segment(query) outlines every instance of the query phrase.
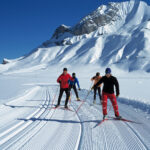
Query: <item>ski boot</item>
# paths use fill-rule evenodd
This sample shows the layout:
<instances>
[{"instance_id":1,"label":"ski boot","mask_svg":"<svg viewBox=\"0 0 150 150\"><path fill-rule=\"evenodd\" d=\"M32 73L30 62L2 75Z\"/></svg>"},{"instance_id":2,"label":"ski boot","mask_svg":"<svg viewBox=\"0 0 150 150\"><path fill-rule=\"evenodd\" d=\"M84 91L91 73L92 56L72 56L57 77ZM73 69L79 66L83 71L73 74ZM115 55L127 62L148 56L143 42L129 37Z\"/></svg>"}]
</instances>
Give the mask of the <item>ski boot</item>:
<instances>
[{"instance_id":1,"label":"ski boot","mask_svg":"<svg viewBox=\"0 0 150 150\"><path fill-rule=\"evenodd\" d=\"M66 105L63 107L66 109L68 109L68 106Z\"/></svg>"},{"instance_id":2,"label":"ski boot","mask_svg":"<svg viewBox=\"0 0 150 150\"><path fill-rule=\"evenodd\" d=\"M103 115L103 120L105 120L107 115Z\"/></svg>"},{"instance_id":3,"label":"ski boot","mask_svg":"<svg viewBox=\"0 0 150 150\"><path fill-rule=\"evenodd\" d=\"M81 101L80 98L77 98L77 101Z\"/></svg>"},{"instance_id":4,"label":"ski boot","mask_svg":"<svg viewBox=\"0 0 150 150\"><path fill-rule=\"evenodd\" d=\"M61 105L58 104L54 106L56 107L54 108L57 108Z\"/></svg>"},{"instance_id":5,"label":"ski boot","mask_svg":"<svg viewBox=\"0 0 150 150\"><path fill-rule=\"evenodd\" d=\"M122 117L120 116L116 116L117 121L118 120L122 119Z\"/></svg>"}]
</instances>

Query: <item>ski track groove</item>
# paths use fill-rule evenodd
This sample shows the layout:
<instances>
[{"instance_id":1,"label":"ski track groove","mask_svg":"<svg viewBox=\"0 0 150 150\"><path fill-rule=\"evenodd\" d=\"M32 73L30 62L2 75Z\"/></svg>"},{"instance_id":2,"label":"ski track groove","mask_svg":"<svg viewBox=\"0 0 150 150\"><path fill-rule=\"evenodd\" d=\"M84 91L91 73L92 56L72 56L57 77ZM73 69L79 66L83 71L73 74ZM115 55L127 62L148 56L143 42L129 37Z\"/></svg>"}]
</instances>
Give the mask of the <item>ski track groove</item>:
<instances>
[{"instance_id":1,"label":"ski track groove","mask_svg":"<svg viewBox=\"0 0 150 150\"><path fill-rule=\"evenodd\" d=\"M145 149L149 149L149 148L144 142L142 139L142 137L140 137L135 129L129 125L129 123L125 123L128 124L131 128L133 128L129 130L133 130L131 136L132 134L132 138L133 139L129 140L129 135L127 135L128 137L128 139L125 143L123 139L124 137L120 137L122 138L118 140L120 140L120 143L123 143L121 144L125 146L123 147L121 146L120 148L118 147L119 150L121 149L125 149L128 150L128 148L131 149ZM105 141L106 147L103 149L108 149L112 148L113 149L117 149L117 147L115 147L114 143L117 143L117 138L113 138L114 135L111 133L113 135L108 134L107 136L107 130L108 128L109 130L108 124L112 123L111 124L111 126L112 126L116 127L114 128L116 131L119 121L116 125L116 122L112 121L108 121L107 120L107 124L105 124L106 122L105 122L101 125L101 129L103 126L103 131L104 133L102 134L106 134L105 137L109 137L114 139L115 140L111 142L110 140L109 143L110 146L108 147L106 142L108 141L106 139ZM92 109L95 109L99 111L100 110L99 106L90 106L94 108ZM130 148L125 145L128 143L130 143L130 146L132 145L132 148L130 147ZM86 104L86 103L90 105L90 104L87 100L84 105ZM122 136L124 136L125 133L123 131ZM138 141L138 146L136 142L136 141ZM119 129L118 132L117 134L119 134ZM82 109L81 107L80 111L81 113L81 109ZM129 132L127 128L128 134ZM121 122L124 123L126 122ZM135 141L134 143L132 142ZM105 127L105 131L104 129ZM106 127L107 125L107 128Z\"/></svg>"},{"instance_id":2,"label":"ski track groove","mask_svg":"<svg viewBox=\"0 0 150 150\"><path fill-rule=\"evenodd\" d=\"M81 108L78 113L79 117L80 117L82 122L83 122L82 125L82 134L80 142L79 149L85 149L89 150L87 149L90 148L90 150L93 150L93 146L92 142L93 144L92 133L91 126L87 124L91 124L89 123L84 123L84 121L87 121L90 117L94 118L93 117L95 118L95 115L92 116L90 111L88 115L87 112L88 112L87 110L90 110L88 109L87 108L88 107L81 107ZM78 105L74 103L77 107L77 109L80 104ZM85 112L84 110L86 109L86 114L83 112ZM87 105L86 103L82 106Z\"/></svg>"},{"instance_id":3,"label":"ski track groove","mask_svg":"<svg viewBox=\"0 0 150 150\"><path fill-rule=\"evenodd\" d=\"M17 142L15 146L13 146L13 149L17 149L15 148L19 149L25 145L28 141L32 139L32 136L33 138L36 134L36 133L40 131L45 124L44 123L40 123L40 121L39 121L33 125L33 128L32 125L30 131L28 128L27 132L26 132L23 134L21 136L16 142ZM18 140L22 140L22 143L25 143L23 144L18 143L21 141L18 142ZM46 100L50 101L50 96L49 99L46 95ZM47 113L43 115L46 115L43 117L45 117L50 113ZM43 114L40 116L41 117ZM24 138L26 139L23 139ZM21 145L18 145L19 144ZM10 147L11 149L11 146Z\"/></svg>"},{"instance_id":4,"label":"ski track groove","mask_svg":"<svg viewBox=\"0 0 150 150\"><path fill-rule=\"evenodd\" d=\"M116 149L123 150L123 149L127 150L126 146L122 140L123 139L119 139L116 134L113 134L109 132L113 129L115 131L112 133L116 133L119 131L115 128L117 127L113 124L115 123L109 120L104 121L100 126L96 127L98 128L103 128L97 132L100 134L96 136L100 136L101 134L101 132L103 132L103 136L101 136L102 139L104 135L104 146L105 144L104 150L107 149ZM99 106L95 105L97 106L91 106L94 110L98 110L100 111L100 107L99 109L100 106L102 107L100 104ZM117 143L119 142L116 140L120 140L121 145L119 147ZM108 138L113 140L109 140L109 145L106 143L108 143L107 140ZM99 112L100 113L102 114L102 112ZM102 115L101 116L102 119ZM102 140L101 138L100 140Z\"/></svg>"},{"instance_id":5,"label":"ski track groove","mask_svg":"<svg viewBox=\"0 0 150 150\"><path fill-rule=\"evenodd\" d=\"M121 122L124 124L124 123L126 124L129 124L122 121L120 121L116 123L115 122L114 123L111 121L112 122L112 125L115 125L116 127L118 127L118 123ZM130 145L134 146L132 148L130 147L131 149L137 149L137 146L136 145L133 145L133 143L131 139L131 144ZM136 140L141 140L137 136L134 135L134 137L136 137L137 138ZM104 125L105 131L107 131L106 128ZM127 142L130 142L128 138ZM105 122L109 122L109 120ZM113 146L113 142L111 146ZM97 109L97 106L95 108ZM110 134L109 134L109 137L110 137ZM114 138L114 141L115 141L115 138ZM141 147L141 145L138 146ZM136 141L135 142L136 143ZM146 147L144 146L144 147ZM114 149L114 147L113 148ZM122 130L123 130L123 129ZM134 133L135 133L135 132ZM124 135L123 136L124 136ZM135 139L134 139L135 140ZM143 143L142 143L143 144ZM143 150L143 149L142 150Z\"/></svg>"},{"instance_id":6,"label":"ski track groove","mask_svg":"<svg viewBox=\"0 0 150 150\"><path fill-rule=\"evenodd\" d=\"M72 107L74 110L75 114L78 118L78 119L80 122L80 131L76 145L75 149L73 150L78 150L80 146L82 137L83 135L83 126L81 122L81 118L80 117L76 111L75 107L74 106L73 104Z\"/></svg>"},{"instance_id":7,"label":"ski track groove","mask_svg":"<svg viewBox=\"0 0 150 150\"><path fill-rule=\"evenodd\" d=\"M0 134L0 138L4 136L12 131L18 127L19 127L25 122L23 121L22 121L18 123L5 130L1 133ZM26 118L27 120L37 114L40 110L40 108L38 109L28 116ZM14 122L13 120L12 122ZM45 101L44 102L45 104Z\"/></svg>"},{"instance_id":8,"label":"ski track groove","mask_svg":"<svg viewBox=\"0 0 150 150\"><path fill-rule=\"evenodd\" d=\"M44 108L40 108L40 111L36 111L36 115L35 113L34 116L31 117L31 115L30 118L36 117L35 118L37 117L38 118L43 115L46 111L48 109ZM25 125L25 128L22 130L20 128L20 130L17 134L17 135L27 128L29 128L31 125L32 127L32 125L34 122L30 120L29 121L29 126L28 123L26 127ZM44 106L46 103L47 106L47 108L50 102L50 97L48 101L48 96L47 98L48 94L47 96L48 92L47 94L48 90L46 90L46 99L44 103ZM3 146L1 146L0 147L2 147L2 149L4 144L4 148L5 147L5 143L10 142L9 141L11 139L15 138L16 135L13 136L8 140L6 142L5 140L3 144L0 144ZM7 145L6 149L8 149L11 145L15 143L15 142L10 143L12 144ZM17 143L18 138L16 141ZM28 120L29 118L29 117L27 118ZM47 113L46 115L48 115Z\"/></svg>"},{"instance_id":9,"label":"ski track groove","mask_svg":"<svg viewBox=\"0 0 150 150\"><path fill-rule=\"evenodd\" d=\"M6 124L8 124L9 123L9 125L11 126L10 129L12 126L15 126L13 124L16 123L14 120L13 121L7 121L7 122L3 123L4 125L0 127L0 131L3 131L4 130L5 132ZM20 99L19 98L17 98L18 99L17 101L16 100L13 100L7 103L11 103L15 101L15 102L22 102L22 97L21 97L21 101L19 101ZM8 114L3 115L4 120L8 116ZM8 108L8 109L6 109L7 112L8 110L12 110L13 108ZM27 95L30 95L32 92L27 93ZM25 118L27 118L31 116L31 114ZM0 133L0 138L3 135ZM19 110L19 108L16 108L17 110ZM34 114L34 112L30 112ZM25 95L22 96L25 97ZM37 109L38 111L39 109ZM5 118L4 116L6 116ZM16 111L15 111L16 114ZM7 107L5 106L5 107ZM11 114L13 114L11 113ZM3 127L3 126L5 126ZM33 88L34 89L34 88ZM30 94L29 93L30 93ZM24 102L24 101L23 101ZM24 104L24 103L23 103ZM5 112L6 113L6 112ZM10 113L10 112L9 113ZM14 112L13 112L14 113ZM6 129L7 130L7 129ZM4 134L4 133L3 133Z\"/></svg>"},{"instance_id":10,"label":"ski track groove","mask_svg":"<svg viewBox=\"0 0 150 150\"><path fill-rule=\"evenodd\" d=\"M78 112L75 114L80 125L80 130L76 144L74 149L77 150L97 150L102 149L106 150L113 149L126 150L130 149L135 150L149 150L148 144L146 144L142 138L143 138L134 126L129 123L121 121L116 121L110 120L106 121L99 126L94 129L93 128L94 125L97 124L99 119L95 120L96 119L102 117L102 113L100 107L96 105L90 106L90 102L86 101ZM0 134L0 149L6 150L10 149L11 150L23 149L25 145L31 141L33 137L37 135L41 130L49 121L40 122L42 121L38 120L39 117L52 119L55 113L56 109L48 109L51 102L53 103L50 92L46 86L41 88L42 90L46 92L45 96L45 100L42 105L42 107L34 111L31 115L27 116L25 120L20 122L9 128ZM64 134L64 140L62 145L57 147L58 150L62 150L65 147L70 150L73 146L75 144L73 136L71 134L73 129L73 125L68 132L68 134ZM63 123L58 127L59 131L55 135L55 139L59 139L60 135L68 131L66 130L67 124ZM75 111L81 103L72 100L72 107ZM68 111L63 111L63 121L69 115ZM48 146L53 143L54 145L54 139L53 142L45 146L44 149L48 149ZM69 143L68 141L67 135L70 134ZM53 89L52 91L52 95L56 95ZM123 110L124 114L128 114L128 113ZM68 145L64 146L65 143L68 143ZM83 93L82 97L86 96ZM51 103L51 107L54 105ZM129 141L129 137L133 137L130 139ZM119 138L119 143L117 142ZM125 129L125 131L121 131ZM109 137L109 142L108 140Z\"/></svg>"},{"instance_id":11,"label":"ski track groove","mask_svg":"<svg viewBox=\"0 0 150 150\"><path fill-rule=\"evenodd\" d=\"M40 143L42 144L38 146L40 147L35 146L38 148L43 149L41 150L45 149L47 150L52 148L52 146L54 150L55 149L62 150L63 148L68 149L68 150L73 149L77 150L78 148L78 138L75 140L73 135L72 132L76 130L79 131L78 127L74 128L74 125L71 125L71 128L67 129L67 126L69 126L65 123L61 123L60 125L58 124L55 129L57 131L54 134L54 139L52 135L47 139L46 140L44 143ZM63 111L58 109L57 113L55 113L54 119L58 119L59 121L59 117L61 120L65 120L65 118L71 117L72 115L70 116L70 113L74 114L72 113L74 112L67 113L70 112L65 110ZM33 144L32 140L28 145L24 145L26 146L21 148L25 149L31 149L31 144ZM44 129L40 132L38 132L39 134L35 137L40 136L41 132L42 134L46 128L45 129L43 128ZM80 135L77 131L76 133L76 137L81 137L80 136ZM61 112L62 114L61 118L60 118L58 114ZM56 145L56 139L58 143L63 143L60 145L61 144ZM38 141L37 140L37 138L34 138L34 142ZM51 141L51 143L47 142L50 141ZM50 118L53 119L53 118L54 117ZM50 125L46 126L47 127ZM63 134L66 133L68 134ZM36 147L32 148L33 149ZM69 139L68 137L69 135Z\"/></svg>"},{"instance_id":12,"label":"ski track groove","mask_svg":"<svg viewBox=\"0 0 150 150\"><path fill-rule=\"evenodd\" d=\"M32 134L30 135L30 138L27 138L26 142L24 142L24 144L21 145L20 149L23 148L35 135L37 135L38 132L40 132L40 131L47 124L47 122L41 123L41 126L38 129L35 124L35 128L37 128L35 131L35 132L32 131ZM48 113L44 116L44 118L47 117L51 119L53 116L56 110L53 110L52 114L48 111ZM49 99L50 99L50 94L49 94ZM30 131L28 131L30 133ZM48 105L49 105L50 103ZM49 92L48 92L49 93ZM52 110L51 110L52 111ZM34 129L34 128L33 128ZM31 129L32 130L32 129Z\"/></svg>"},{"instance_id":13,"label":"ski track groove","mask_svg":"<svg viewBox=\"0 0 150 150\"><path fill-rule=\"evenodd\" d=\"M131 124L126 122L120 121L121 122L123 123L121 124L127 124L125 125L129 128L130 132L135 138L132 138L136 141L135 142L134 144L136 145L133 145L133 141L130 145L134 146L130 149L136 149L137 150L137 145L136 144L140 145L139 146L138 148L141 150L145 149L146 150L150 149L149 148L144 142L138 133L138 131L134 131L136 130L130 125ZM97 110L98 108L98 106L92 106L95 107ZM117 127L119 126L114 123L113 124ZM126 141L131 142L129 140Z\"/></svg>"}]
</instances>

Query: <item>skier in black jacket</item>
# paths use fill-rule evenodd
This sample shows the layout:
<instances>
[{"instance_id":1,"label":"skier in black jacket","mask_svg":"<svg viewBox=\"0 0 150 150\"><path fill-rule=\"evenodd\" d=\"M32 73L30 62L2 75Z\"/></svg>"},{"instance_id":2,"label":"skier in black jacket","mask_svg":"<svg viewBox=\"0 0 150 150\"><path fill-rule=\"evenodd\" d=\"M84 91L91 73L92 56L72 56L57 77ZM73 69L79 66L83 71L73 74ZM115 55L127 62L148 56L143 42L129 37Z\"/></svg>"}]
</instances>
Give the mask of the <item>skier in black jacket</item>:
<instances>
[{"instance_id":1,"label":"skier in black jacket","mask_svg":"<svg viewBox=\"0 0 150 150\"><path fill-rule=\"evenodd\" d=\"M119 88L119 84L117 78L111 75L111 70L110 68L106 68L105 72L106 74L106 75L102 77L99 81L99 82L92 88L97 87L101 84L103 83L104 84L103 87L102 98L103 114L103 118L104 120L107 114L107 101L108 97L110 99L114 109L115 115L117 119L121 119L121 116L119 114L118 106L116 97L118 97L120 93ZM114 90L114 85L116 89L116 95L115 97Z\"/></svg>"}]
</instances>

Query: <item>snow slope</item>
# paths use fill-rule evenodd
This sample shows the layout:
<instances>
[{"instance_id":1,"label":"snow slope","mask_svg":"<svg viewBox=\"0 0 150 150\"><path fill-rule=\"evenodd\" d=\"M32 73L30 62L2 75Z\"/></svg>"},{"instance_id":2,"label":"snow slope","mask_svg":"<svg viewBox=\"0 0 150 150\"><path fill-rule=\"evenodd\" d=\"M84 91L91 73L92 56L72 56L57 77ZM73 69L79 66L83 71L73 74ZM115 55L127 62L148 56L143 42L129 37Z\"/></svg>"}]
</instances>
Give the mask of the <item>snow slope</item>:
<instances>
[{"instance_id":1,"label":"snow slope","mask_svg":"<svg viewBox=\"0 0 150 150\"><path fill-rule=\"evenodd\" d=\"M112 3L107 6L101 6L95 11L84 18L74 26L70 27L63 25L56 30L52 38L27 55L13 60L9 60L5 59L6 65L0 65L0 139L0 149L5 150L16 150L20 149L41 150L49 150L53 149L66 150L85 150L83 149L92 150L146 150L150 149L150 100L149 96L150 82L150 77L148 72L150 71L149 58L149 45L150 24L149 7L142 1L134 0L126 2L118 3ZM92 91L86 99L88 90L92 85L90 79L98 71L103 75L106 66L111 66L112 70L112 74L118 78L120 85L120 96L118 100L120 115L127 119L135 121L136 123L117 121L110 118L108 121L104 122L99 126L96 125L102 121L102 109L97 98L97 105L92 105L93 97ZM62 72L62 67L68 67L69 73L76 72L80 82L82 90L78 92L81 100L86 100L84 104L79 111L75 113L81 103L76 101L75 95L72 90L71 102L69 105L71 111L63 109L65 97L62 98L61 109L52 109L57 102L59 87L56 83L56 79ZM112 107L108 102L108 117L114 116Z\"/></svg>"},{"instance_id":2,"label":"snow slope","mask_svg":"<svg viewBox=\"0 0 150 150\"><path fill-rule=\"evenodd\" d=\"M117 3L111 3L108 5L103 5L87 16L82 19L79 23L72 27L68 27L63 25L56 29L54 34L51 39L45 42L41 46L30 53L30 54L15 60L7 60L8 64L4 65L0 65L0 73L17 72L31 72L37 70L46 68L49 66L64 65L68 64L73 65L87 65L92 64L102 66L115 66L126 71L141 70L148 72L150 71L150 30L150 7L145 2L137 0L128 1Z\"/></svg>"},{"instance_id":3,"label":"snow slope","mask_svg":"<svg viewBox=\"0 0 150 150\"><path fill-rule=\"evenodd\" d=\"M118 77L120 85L120 97L118 101L120 113L124 118L132 120L143 124L138 124L112 120L105 122L98 127L95 126L102 120L102 110L101 105L91 105L93 100L93 93L91 92L86 101L77 114L71 111L63 110L65 96L62 98L61 109L50 109L57 103L59 86L55 83L58 76L62 71L58 68L51 67L50 68L29 73L12 73L8 75L0 75L0 92L1 90L0 99L0 149L4 150L7 149L16 150L21 149L44 150L58 149L62 150L79 149L79 150L86 149L100 150L103 149L116 150L125 149L129 150L138 149L150 149L149 133L150 127L150 106L149 91L150 85L149 74L130 73L130 74L113 70L113 74ZM74 70L79 78L82 90L79 93L80 98L84 101L87 94L87 90L91 85L90 79L96 72L100 70L102 75L104 72L103 68L83 67L80 71L78 66L68 70L70 74ZM77 102L73 90L72 93L71 104L69 103L70 110L76 111L81 102ZM114 116L110 102L108 105L109 117ZM97 104L99 104L99 99L97 99Z\"/></svg>"},{"instance_id":4,"label":"snow slope","mask_svg":"<svg viewBox=\"0 0 150 150\"><path fill-rule=\"evenodd\" d=\"M0 149L4 150L8 149L15 150L21 149L23 150L30 149L35 150L39 150L46 149L44 150L57 149L64 150L77 149L86 149L101 150L99 149L132 150L134 149L139 150L146 150L150 149L150 136L148 131L150 130L150 114L140 109L135 108L131 105L127 105L119 102L119 106L120 114L126 118L138 122L136 123L132 123L120 121L111 120L111 119L98 126L97 125L102 119L102 112L101 105L91 105L93 96L92 92L87 99L85 103L78 112L77 115L75 112L64 110L63 106L58 109L52 109L53 105L57 103L58 93L58 85L48 85L43 83L42 85L35 85L33 89L28 92L25 96L20 96L20 98L9 101L0 105ZM72 92L71 102L69 105L70 109L74 111L78 108L81 102L76 102L74 93ZM84 100L87 94L87 90L83 90L79 92L80 98ZM114 115L109 102L108 106L109 114L110 117ZM64 105L65 96L64 96L61 104ZM99 101L97 98L97 104Z\"/></svg>"}]
</instances>

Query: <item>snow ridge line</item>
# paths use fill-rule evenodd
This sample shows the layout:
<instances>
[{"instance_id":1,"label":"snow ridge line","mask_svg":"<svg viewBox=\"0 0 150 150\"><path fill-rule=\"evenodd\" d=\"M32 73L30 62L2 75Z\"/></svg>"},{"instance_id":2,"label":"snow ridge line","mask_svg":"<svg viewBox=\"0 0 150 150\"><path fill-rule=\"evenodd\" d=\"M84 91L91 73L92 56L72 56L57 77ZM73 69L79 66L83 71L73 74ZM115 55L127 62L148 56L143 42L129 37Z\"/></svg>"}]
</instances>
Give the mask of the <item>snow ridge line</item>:
<instances>
[{"instance_id":1,"label":"snow ridge line","mask_svg":"<svg viewBox=\"0 0 150 150\"><path fill-rule=\"evenodd\" d=\"M39 92L37 91L41 88L38 86L31 88L28 90L27 89L23 95L21 93L19 96L12 98L13 99L5 104L9 105L15 102L20 101L20 99L24 99L30 95L34 93Z\"/></svg>"},{"instance_id":2,"label":"snow ridge line","mask_svg":"<svg viewBox=\"0 0 150 150\"><path fill-rule=\"evenodd\" d=\"M82 133L83 129L83 126L81 122L81 119L77 112L75 113L78 118L78 119L80 122L80 131L76 145L75 149L73 150L79 150L80 148L80 147L82 136L83 131ZM74 109L75 112L76 110L72 104L72 108Z\"/></svg>"},{"instance_id":3,"label":"snow ridge line","mask_svg":"<svg viewBox=\"0 0 150 150\"><path fill-rule=\"evenodd\" d=\"M83 139L84 137L83 137L84 131L85 129L84 129L85 128L84 126L83 123L81 123L81 128L82 128L82 134L81 134L80 142L79 143L78 149L80 150L80 149L82 149L82 145L83 145ZM82 108L80 110L82 113L81 113L81 116L85 113L83 111ZM82 122L82 117L81 118L78 112L77 114L81 121ZM79 105L77 105L75 102L74 105L76 105L77 109L79 107ZM90 146L89 149L93 149L93 145L92 148ZM91 131L89 131L89 129L88 129L88 132L91 132ZM87 129L85 133L87 132ZM91 133L91 136L92 136L92 133ZM86 101L85 104L86 104ZM84 135L87 136L87 135ZM89 137L89 136L88 137ZM91 137L92 138L92 137ZM86 144L87 144L87 143Z\"/></svg>"},{"instance_id":4,"label":"snow ridge line","mask_svg":"<svg viewBox=\"0 0 150 150\"><path fill-rule=\"evenodd\" d=\"M150 114L150 104L148 104L134 100L132 100L124 98L118 98L118 102L120 102L120 103L133 106L134 108L141 109L141 110Z\"/></svg>"},{"instance_id":5,"label":"snow ridge line","mask_svg":"<svg viewBox=\"0 0 150 150\"><path fill-rule=\"evenodd\" d=\"M23 123L15 128L15 126L12 130L12 131L16 129L16 128L20 128L16 130L19 131L17 133L15 132L11 133L11 131L8 132L9 135L9 132L11 136L7 137L2 140L1 140L0 144L0 148L2 145L6 145L4 144L9 141L11 139L18 135L20 133L27 128L32 125L33 121L29 120L29 122L24 125L23 125L25 121L24 119ZM31 117L31 115L26 118L27 120L35 116L35 118L37 118L41 116L46 112L46 108L39 108L41 109L37 109L32 115ZM49 100L46 98L46 101L45 99L44 104L49 104L49 102L48 103L47 103L47 99L48 101L50 101L50 98ZM24 126L24 128L23 128L20 126Z\"/></svg>"}]
</instances>

